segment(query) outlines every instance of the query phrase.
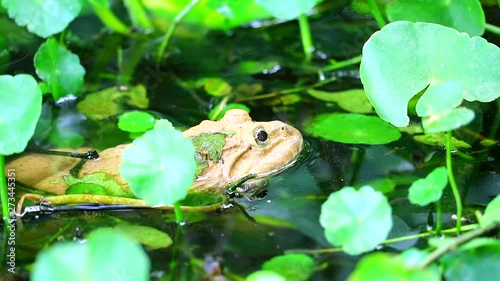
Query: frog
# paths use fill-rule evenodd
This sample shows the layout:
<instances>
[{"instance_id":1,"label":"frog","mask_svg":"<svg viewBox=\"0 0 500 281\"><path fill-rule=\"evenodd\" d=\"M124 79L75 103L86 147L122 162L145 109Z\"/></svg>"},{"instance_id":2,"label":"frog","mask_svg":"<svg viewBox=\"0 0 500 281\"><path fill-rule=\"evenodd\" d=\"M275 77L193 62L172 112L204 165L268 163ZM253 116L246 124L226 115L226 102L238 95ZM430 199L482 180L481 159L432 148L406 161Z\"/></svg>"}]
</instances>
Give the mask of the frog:
<instances>
[{"instance_id":1,"label":"frog","mask_svg":"<svg viewBox=\"0 0 500 281\"><path fill-rule=\"evenodd\" d=\"M303 138L299 130L279 120L263 122L253 121L247 111L239 109L231 109L218 121L205 120L199 124L184 131L183 135L192 140L195 145L198 169L190 191L194 193L208 193L212 194L233 193L242 194L249 198L267 188L268 179L294 165L303 147ZM133 197L128 184L121 176L119 169L123 151L134 143L130 143L108 148L98 153L98 158L94 160L87 160L80 168L77 174L72 174L72 170L79 160L74 158L49 155L41 155L31 154L16 159L8 164L8 169L16 169L17 180L22 183L53 194L60 195L67 194L68 188L78 183L82 184L93 183L111 185L119 192L118 196ZM213 138L223 140L211 151L206 151L207 141ZM82 148L77 151L85 151L89 148Z\"/></svg>"}]
</instances>

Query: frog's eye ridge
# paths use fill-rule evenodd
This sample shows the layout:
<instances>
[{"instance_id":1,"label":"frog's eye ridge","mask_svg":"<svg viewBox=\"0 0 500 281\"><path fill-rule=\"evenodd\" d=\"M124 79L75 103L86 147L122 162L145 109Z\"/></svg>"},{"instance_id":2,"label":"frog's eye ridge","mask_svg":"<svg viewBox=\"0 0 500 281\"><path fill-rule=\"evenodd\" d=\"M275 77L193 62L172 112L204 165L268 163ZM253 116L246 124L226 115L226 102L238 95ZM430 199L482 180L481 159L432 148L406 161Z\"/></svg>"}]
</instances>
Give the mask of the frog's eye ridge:
<instances>
[{"instance_id":1,"label":"frog's eye ridge","mask_svg":"<svg viewBox=\"0 0 500 281\"><path fill-rule=\"evenodd\" d=\"M268 138L268 135L266 131L262 128L257 128L254 132L254 138L257 144L262 145L266 143Z\"/></svg>"}]
</instances>

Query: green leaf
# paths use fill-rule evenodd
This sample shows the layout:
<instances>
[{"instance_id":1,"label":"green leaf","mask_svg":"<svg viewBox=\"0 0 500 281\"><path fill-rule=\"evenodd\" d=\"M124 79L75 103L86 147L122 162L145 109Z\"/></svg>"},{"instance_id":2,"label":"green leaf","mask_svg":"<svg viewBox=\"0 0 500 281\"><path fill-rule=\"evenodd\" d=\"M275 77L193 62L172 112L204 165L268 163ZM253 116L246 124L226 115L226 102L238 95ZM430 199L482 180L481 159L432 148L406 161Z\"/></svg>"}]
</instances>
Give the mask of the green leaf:
<instances>
[{"instance_id":1,"label":"green leaf","mask_svg":"<svg viewBox=\"0 0 500 281\"><path fill-rule=\"evenodd\" d=\"M214 120L217 121L223 118L223 117L228 110L235 109L241 109L250 112L250 110L246 105L238 103L228 103L222 110L217 107L213 108L209 113L208 116L210 120Z\"/></svg>"},{"instance_id":2,"label":"green leaf","mask_svg":"<svg viewBox=\"0 0 500 281\"><path fill-rule=\"evenodd\" d=\"M343 109L349 112L356 113L371 113L373 110L373 108L366 97L365 93L363 89L354 89L338 92L326 92L312 89L308 89L307 93L316 98L324 101L331 102L336 102Z\"/></svg>"},{"instance_id":3,"label":"green leaf","mask_svg":"<svg viewBox=\"0 0 500 281\"><path fill-rule=\"evenodd\" d=\"M498 266L500 263L500 242L495 241L491 244L479 247L456 251L446 254L439 260L440 264L443 268L444 274L444 278L447 280L461 281L474 280L500 280L500 267Z\"/></svg>"},{"instance_id":4,"label":"green leaf","mask_svg":"<svg viewBox=\"0 0 500 281\"><path fill-rule=\"evenodd\" d=\"M106 192L106 195L121 197L126 197L133 198L134 196L130 191L123 188L118 182L105 172L98 172L100 173L89 174L84 176L80 178L76 178L70 175L64 177L64 183L70 187L69 192L71 193L65 192L68 194L98 194L102 193L102 189L104 188ZM74 185L78 185L76 187L70 188ZM80 184L85 184L87 185L78 186Z\"/></svg>"},{"instance_id":5,"label":"green leaf","mask_svg":"<svg viewBox=\"0 0 500 281\"><path fill-rule=\"evenodd\" d=\"M480 1L476 0L422 0L418 1L410 0L395 0L387 3L386 9L387 15L390 21L405 20L415 22L427 22L439 24L453 28L463 32L467 32L471 36L479 36L484 33L485 23L485 16Z\"/></svg>"},{"instance_id":6,"label":"green leaf","mask_svg":"<svg viewBox=\"0 0 500 281\"><path fill-rule=\"evenodd\" d=\"M36 281L50 280L54 281L73 280L77 281L124 280L133 280L142 281L149 280L149 275L150 265L148 257L142 248L137 242L120 232L107 228L92 231L87 239L87 243L83 244L72 242L66 242L58 243L38 253L31 275L31 280Z\"/></svg>"},{"instance_id":7,"label":"green leaf","mask_svg":"<svg viewBox=\"0 0 500 281\"><path fill-rule=\"evenodd\" d=\"M499 222L500 220L500 195L497 195L492 201L488 203L487 207L486 207L484 215L479 220L482 227L484 227L495 222Z\"/></svg>"},{"instance_id":8,"label":"green leaf","mask_svg":"<svg viewBox=\"0 0 500 281\"><path fill-rule=\"evenodd\" d=\"M207 93L213 96L217 96L218 97L227 95L231 93L232 91L232 87L225 81L219 78L204 78L202 82L204 88Z\"/></svg>"},{"instance_id":9,"label":"green leaf","mask_svg":"<svg viewBox=\"0 0 500 281\"><path fill-rule=\"evenodd\" d=\"M431 23L413 23L405 21L401 21L387 24L379 31L373 34L363 47L363 56L360 68L360 75L368 98L381 118L399 127L408 125L407 107L410 99L426 88L422 98L426 99L426 104L434 102L441 104L437 99L448 94L449 89L456 89L458 85L463 84L463 90L459 93L465 100L487 102L491 101L499 97L500 80L497 75L500 71L500 49L496 46L479 37L470 38L467 34L458 32L454 29ZM433 98L424 98L430 92Z\"/></svg>"},{"instance_id":10,"label":"green leaf","mask_svg":"<svg viewBox=\"0 0 500 281\"><path fill-rule=\"evenodd\" d=\"M2 5L8 9L9 18L14 18L18 26L26 26L29 31L41 37L46 38L62 31L67 27L69 23L77 17L82 7L82 0L45 0L41 1L37 0L3 0Z\"/></svg>"},{"instance_id":11,"label":"green leaf","mask_svg":"<svg viewBox=\"0 0 500 281\"><path fill-rule=\"evenodd\" d=\"M146 89L143 85L137 85L131 88L123 89L116 87L110 87L88 95L81 101L77 105L78 110L92 120L102 120L114 115L118 114L124 111L125 105L131 106L143 109L147 108L149 105Z\"/></svg>"},{"instance_id":12,"label":"green leaf","mask_svg":"<svg viewBox=\"0 0 500 281\"><path fill-rule=\"evenodd\" d=\"M262 19L271 17L264 9L260 7L252 0L201 0L186 16L183 20L184 22L197 24L216 29L230 29L239 26L243 24ZM161 18L171 20L185 7L193 0L143 0L142 3L151 13Z\"/></svg>"},{"instance_id":13,"label":"green leaf","mask_svg":"<svg viewBox=\"0 0 500 281\"><path fill-rule=\"evenodd\" d=\"M363 186L357 191L351 187L345 187L340 190L331 194L328 199L322 206L320 217L320 222L325 230L325 235L328 241L336 246L342 246L343 250L350 255L355 255L372 250L387 238L389 232L392 227L391 208L386 198L382 193L374 191L372 187L368 186Z\"/></svg>"},{"instance_id":14,"label":"green leaf","mask_svg":"<svg viewBox=\"0 0 500 281\"><path fill-rule=\"evenodd\" d=\"M277 18L281 19L288 20L296 18L301 14L309 12L315 5L322 0L255 0L256 3L262 7L272 15Z\"/></svg>"},{"instance_id":15,"label":"green leaf","mask_svg":"<svg viewBox=\"0 0 500 281\"><path fill-rule=\"evenodd\" d=\"M464 86L462 82L452 81L448 81L430 88L426 92L418 101L416 105L416 112L420 117L440 114L450 110L458 106L462 103L462 95Z\"/></svg>"},{"instance_id":16,"label":"green leaf","mask_svg":"<svg viewBox=\"0 0 500 281\"><path fill-rule=\"evenodd\" d=\"M144 199L149 205L170 205L186 197L188 191L194 179L194 175L196 170L195 156L195 149L190 139L183 136L181 132L174 129L168 120L158 120L153 130L148 131L142 136L134 141L132 146L126 148L123 153L120 171L124 179L128 182L133 193L139 198Z\"/></svg>"},{"instance_id":17,"label":"green leaf","mask_svg":"<svg viewBox=\"0 0 500 281\"><path fill-rule=\"evenodd\" d=\"M460 127L468 124L473 120L475 115L474 111L464 107L458 107L443 113L429 116L422 119L422 125L426 133L436 133L450 131Z\"/></svg>"},{"instance_id":18,"label":"green leaf","mask_svg":"<svg viewBox=\"0 0 500 281\"><path fill-rule=\"evenodd\" d=\"M442 133L438 133L434 134L431 134L417 135L413 137L416 141L429 145L436 146L445 146L445 135ZM453 136L452 137L452 146L455 148L461 148L470 149L471 145L461 140L459 140Z\"/></svg>"},{"instance_id":19,"label":"green leaf","mask_svg":"<svg viewBox=\"0 0 500 281\"><path fill-rule=\"evenodd\" d=\"M262 269L276 272L282 276L288 281L300 281L307 280L313 272L315 267L314 260L310 257L306 255L302 254L286 254L288 255L277 256L268 261L263 264Z\"/></svg>"},{"instance_id":20,"label":"green leaf","mask_svg":"<svg viewBox=\"0 0 500 281\"><path fill-rule=\"evenodd\" d=\"M442 195L442 192L448 183L448 179L447 174L446 167L438 167L428 174L425 179L420 179L416 181L410 186L409 190L409 194L408 198L412 204L416 204L420 206L425 206L440 199Z\"/></svg>"},{"instance_id":21,"label":"green leaf","mask_svg":"<svg viewBox=\"0 0 500 281\"><path fill-rule=\"evenodd\" d=\"M222 151L225 145L225 137L228 135L221 133L215 133L211 134L207 133L203 133L193 137L191 139L196 150L196 151L208 159L214 162L217 162L221 159Z\"/></svg>"},{"instance_id":22,"label":"green leaf","mask_svg":"<svg viewBox=\"0 0 500 281\"><path fill-rule=\"evenodd\" d=\"M279 274L273 271L264 270L260 270L249 275L245 280L248 281L287 281L287 279Z\"/></svg>"},{"instance_id":23,"label":"green leaf","mask_svg":"<svg viewBox=\"0 0 500 281\"><path fill-rule=\"evenodd\" d=\"M246 60L241 62L235 67L235 71L239 73L251 75L256 74L268 74L276 72L277 70L281 69L279 62L273 60L265 61L267 60L261 61Z\"/></svg>"},{"instance_id":24,"label":"green leaf","mask_svg":"<svg viewBox=\"0 0 500 281\"><path fill-rule=\"evenodd\" d=\"M421 269L406 265L403 259L400 258L387 253L378 252L369 255L363 258L357 265L355 270L348 278L349 281L387 281L406 280L415 281L419 280L434 281L439 281L441 278L438 270L434 270L434 268L427 268Z\"/></svg>"},{"instance_id":25,"label":"green leaf","mask_svg":"<svg viewBox=\"0 0 500 281\"><path fill-rule=\"evenodd\" d=\"M153 128L156 121L154 117L150 114L146 112L138 111L129 111L119 116L118 126L121 130L135 133L144 132L149 130Z\"/></svg>"},{"instance_id":26,"label":"green leaf","mask_svg":"<svg viewBox=\"0 0 500 281\"><path fill-rule=\"evenodd\" d=\"M5 75L0 75L0 104L2 109L0 112L0 155L9 155L22 152L25 148L28 142L34 133L37 121L40 117L42 105L42 96L41 91L36 81L31 75L20 74L15 76Z\"/></svg>"},{"instance_id":27,"label":"green leaf","mask_svg":"<svg viewBox=\"0 0 500 281\"><path fill-rule=\"evenodd\" d=\"M114 228L132 237L137 241L146 246L151 250L166 248L170 246L173 242L171 238L168 234L161 231L155 228L146 226L127 224L129 223L120 223Z\"/></svg>"},{"instance_id":28,"label":"green leaf","mask_svg":"<svg viewBox=\"0 0 500 281\"><path fill-rule=\"evenodd\" d=\"M310 123L304 125L307 132L313 135L337 142L350 143L375 144L385 144L396 140L401 137L399 130L377 117L357 114L333 114L325 114L316 116Z\"/></svg>"},{"instance_id":29,"label":"green leaf","mask_svg":"<svg viewBox=\"0 0 500 281\"><path fill-rule=\"evenodd\" d=\"M79 92L83 84L83 79L85 74L85 70L81 65L78 56L72 53L54 39L50 38L43 44L39 48L34 58L34 62L38 76L48 84L51 88L53 97L56 100L68 94L79 95Z\"/></svg>"}]
</instances>

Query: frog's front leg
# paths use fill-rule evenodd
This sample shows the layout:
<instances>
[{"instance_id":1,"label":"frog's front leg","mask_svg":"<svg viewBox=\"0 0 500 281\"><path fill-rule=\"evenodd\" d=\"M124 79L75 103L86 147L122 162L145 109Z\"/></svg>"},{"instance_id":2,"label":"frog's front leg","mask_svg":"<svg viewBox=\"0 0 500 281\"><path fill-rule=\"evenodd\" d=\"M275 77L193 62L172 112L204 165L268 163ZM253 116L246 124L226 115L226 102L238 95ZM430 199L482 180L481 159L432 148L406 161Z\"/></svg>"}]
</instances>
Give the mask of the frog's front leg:
<instances>
[{"instance_id":1,"label":"frog's front leg","mask_svg":"<svg viewBox=\"0 0 500 281\"><path fill-rule=\"evenodd\" d=\"M255 174L250 174L233 183L227 187L227 194L229 198L233 198L238 195L243 195L250 201L259 200L264 198L267 194L267 189L269 184L267 178L263 178L257 179Z\"/></svg>"}]
</instances>

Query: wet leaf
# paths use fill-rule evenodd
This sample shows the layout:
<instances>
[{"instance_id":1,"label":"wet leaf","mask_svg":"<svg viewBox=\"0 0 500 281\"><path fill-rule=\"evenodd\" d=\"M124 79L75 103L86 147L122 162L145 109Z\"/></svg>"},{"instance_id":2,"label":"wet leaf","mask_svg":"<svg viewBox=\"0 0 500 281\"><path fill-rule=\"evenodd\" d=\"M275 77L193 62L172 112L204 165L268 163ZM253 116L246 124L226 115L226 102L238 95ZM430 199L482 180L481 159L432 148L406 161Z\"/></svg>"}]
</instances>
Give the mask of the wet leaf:
<instances>
[{"instance_id":1,"label":"wet leaf","mask_svg":"<svg viewBox=\"0 0 500 281\"><path fill-rule=\"evenodd\" d=\"M160 249L169 247L173 242L171 238L168 234L161 231L155 228L146 226L138 225L134 225L126 223L120 223L114 228L132 237L137 241L152 250Z\"/></svg>"},{"instance_id":2,"label":"wet leaf","mask_svg":"<svg viewBox=\"0 0 500 281\"><path fill-rule=\"evenodd\" d=\"M475 113L471 110L467 108L462 107L458 107L442 113L429 116L422 119L422 125L426 133L436 133L450 131L456 129L469 123L474 119Z\"/></svg>"},{"instance_id":3,"label":"wet leaf","mask_svg":"<svg viewBox=\"0 0 500 281\"><path fill-rule=\"evenodd\" d=\"M426 268L422 269L413 268L405 263L402 258L387 253L377 252L369 255L363 258L357 265L355 270L348 278L349 281L376 281L399 280L420 280L437 281L442 280L438 270Z\"/></svg>"},{"instance_id":4,"label":"wet leaf","mask_svg":"<svg viewBox=\"0 0 500 281\"><path fill-rule=\"evenodd\" d=\"M287 281L286 278L277 273L273 271L265 270L260 270L249 275L245 280L248 281Z\"/></svg>"},{"instance_id":5,"label":"wet leaf","mask_svg":"<svg viewBox=\"0 0 500 281\"><path fill-rule=\"evenodd\" d=\"M80 178L77 178L70 175L64 177L65 184L69 186L69 193L66 190L66 194L92 194L97 195L102 192L102 188L106 191L106 195L124 197L134 198L134 196L128 189L124 189L118 182L105 172L95 173L86 175ZM73 185L78 185L81 184L86 184L81 186L77 186L72 188ZM77 193L77 191L84 192L82 193Z\"/></svg>"},{"instance_id":6,"label":"wet leaf","mask_svg":"<svg viewBox=\"0 0 500 281\"><path fill-rule=\"evenodd\" d=\"M312 89L308 89L307 93L316 98L324 101L331 102L336 102L343 109L349 112L356 113L371 113L373 110L373 108L366 97L365 93L363 89L354 89L338 92L326 92Z\"/></svg>"},{"instance_id":7,"label":"wet leaf","mask_svg":"<svg viewBox=\"0 0 500 281\"><path fill-rule=\"evenodd\" d=\"M124 111L125 104L126 105L144 109L149 106L149 101L147 97L146 88L142 85L137 85L133 87L125 89L121 89L117 87L110 87L88 95L81 101L77 104L78 110L92 120L102 120L114 115L118 114Z\"/></svg>"},{"instance_id":8,"label":"wet leaf","mask_svg":"<svg viewBox=\"0 0 500 281\"><path fill-rule=\"evenodd\" d=\"M276 18L288 20L296 18L301 14L309 12L320 0L255 0L256 3L262 7Z\"/></svg>"},{"instance_id":9,"label":"wet leaf","mask_svg":"<svg viewBox=\"0 0 500 281\"><path fill-rule=\"evenodd\" d=\"M497 195L492 201L488 203L487 207L486 207L484 215L480 218L480 225L484 227L495 222L499 222L500 220L500 195Z\"/></svg>"},{"instance_id":10,"label":"wet leaf","mask_svg":"<svg viewBox=\"0 0 500 281\"><path fill-rule=\"evenodd\" d=\"M325 235L328 241L336 246L341 246L344 251L351 255L355 255L372 250L387 238L389 232L392 227L391 208L386 198L382 193L374 191L372 187L368 186L364 186L357 191L351 187L345 187L338 191L331 194L326 202L322 205L320 218L320 222L325 230Z\"/></svg>"},{"instance_id":11,"label":"wet leaf","mask_svg":"<svg viewBox=\"0 0 500 281\"><path fill-rule=\"evenodd\" d=\"M485 16L479 1L475 0L422 0L418 1L410 0L395 0L387 3L386 10L387 15L390 21L406 20L414 22L428 22L435 23L450 27L466 33L472 36L479 36L484 33L485 23Z\"/></svg>"},{"instance_id":12,"label":"wet leaf","mask_svg":"<svg viewBox=\"0 0 500 281\"><path fill-rule=\"evenodd\" d=\"M275 257L268 261L263 264L262 269L276 272L282 276L288 281L301 281L306 280L310 277L314 270L315 266L314 260L310 257L306 255L302 254L288 254L284 255Z\"/></svg>"},{"instance_id":13,"label":"wet leaf","mask_svg":"<svg viewBox=\"0 0 500 281\"><path fill-rule=\"evenodd\" d=\"M428 174L425 179L420 179L416 181L410 186L409 190L409 194L408 198L412 204L416 204L420 206L425 206L433 202L437 201L441 198L443 190L447 186L448 182L446 167L438 167Z\"/></svg>"},{"instance_id":14,"label":"wet leaf","mask_svg":"<svg viewBox=\"0 0 500 281\"><path fill-rule=\"evenodd\" d=\"M72 280L78 281L91 280L116 280L114 279L144 281L149 280L150 263L148 257L140 245L131 238L115 230L108 228L104 228L91 232L85 244L73 242L66 242L58 243L38 253L31 275L31 280L35 281L44 280L51 280L55 281Z\"/></svg>"},{"instance_id":15,"label":"wet leaf","mask_svg":"<svg viewBox=\"0 0 500 281\"><path fill-rule=\"evenodd\" d=\"M77 17L82 7L82 0L46 0L42 1L34 0L3 0L2 5L8 9L9 17L14 19L19 26L26 26L29 31L41 37L46 38L62 31L67 27L69 23Z\"/></svg>"},{"instance_id":16,"label":"wet leaf","mask_svg":"<svg viewBox=\"0 0 500 281\"><path fill-rule=\"evenodd\" d=\"M22 152L25 148L28 142L34 133L36 125L41 113L42 104L42 95L36 81L31 75L20 74L15 76L5 75L0 75L0 98L2 106L2 110L0 110L0 154L5 155L9 155Z\"/></svg>"},{"instance_id":17,"label":"wet leaf","mask_svg":"<svg viewBox=\"0 0 500 281\"><path fill-rule=\"evenodd\" d=\"M180 131L175 130L169 122L165 120L158 120L154 129L147 132L142 136L134 141L132 145L124 150L120 170L121 175L130 185L131 190L137 197L142 199L151 205L170 205L186 197L188 191L193 181L196 168L195 157L194 159L195 151L193 144L189 138L184 137Z\"/></svg>"},{"instance_id":18,"label":"wet leaf","mask_svg":"<svg viewBox=\"0 0 500 281\"><path fill-rule=\"evenodd\" d=\"M457 88L460 83L464 86L460 94L465 100L487 102L494 100L500 96L500 92L496 91L500 86L498 75L500 71L500 49L496 46L479 37L470 37L464 33L460 33L454 29L431 23L413 23L405 21L398 21L385 26L379 31L373 34L363 47L363 57L360 68L360 75L368 98L381 118L399 127L408 125L407 107L410 99L421 91L427 89L421 98L427 103L432 102L441 97L448 95L448 90ZM423 98L431 92L432 98Z\"/></svg>"},{"instance_id":19,"label":"wet leaf","mask_svg":"<svg viewBox=\"0 0 500 281\"><path fill-rule=\"evenodd\" d=\"M64 46L54 39L50 38L43 44L39 48L34 58L34 62L37 74L43 80L49 85L54 99L57 100L65 95L72 94L76 96L80 94L80 90L83 84L83 79L85 74L85 70L80 63L79 57L67 50Z\"/></svg>"},{"instance_id":20,"label":"wet leaf","mask_svg":"<svg viewBox=\"0 0 500 281\"><path fill-rule=\"evenodd\" d=\"M153 128L156 121L154 117L150 114L146 112L138 111L129 111L119 116L118 126L121 130L129 132L138 133L147 131Z\"/></svg>"},{"instance_id":21,"label":"wet leaf","mask_svg":"<svg viewBox=\"0 0 500 281\"><path fill-rule=\"evenodd\" d=\"M315 117L311 123L306 124L305 128L307 132L313 135L337 142L350 143L377 144L385 144L399 139L401 135L398 129L387 123L377 117L357 114L325 114Z\"/></svg>"}]
</instances>

